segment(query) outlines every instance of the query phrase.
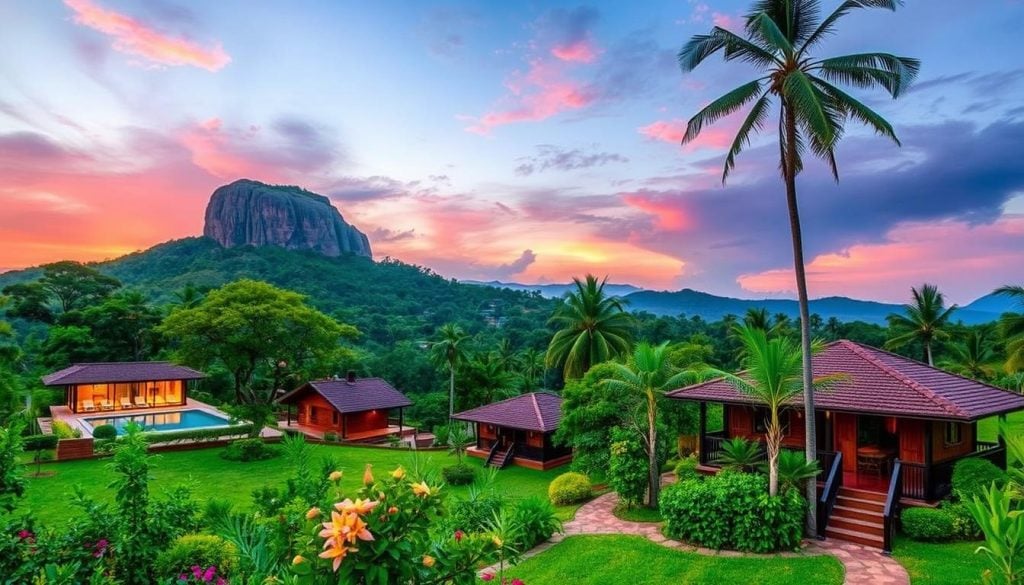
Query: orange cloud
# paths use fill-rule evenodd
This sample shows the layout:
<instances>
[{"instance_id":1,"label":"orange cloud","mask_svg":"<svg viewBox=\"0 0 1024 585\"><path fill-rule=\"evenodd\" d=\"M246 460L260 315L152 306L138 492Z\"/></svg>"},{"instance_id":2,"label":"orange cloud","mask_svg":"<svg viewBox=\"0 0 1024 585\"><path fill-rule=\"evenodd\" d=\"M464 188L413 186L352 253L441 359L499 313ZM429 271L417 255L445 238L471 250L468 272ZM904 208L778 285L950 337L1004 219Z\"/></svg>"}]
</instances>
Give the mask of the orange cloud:
<instances>
[{"instance_id":1,"label":"orange cloud","mask_svg":"<svg viewBox=\"0 0 1024 585\"><path fill-rule=\"evenodd\" d=\"M170 66L193 66L216 72L232 61L219 42L208 48L186 39L168 36L135 19L120 13L106 9L88 0L64 0L65 4L74 11L74 22L101 32L114 38L113 47L121 52L142 57L156 64Z\"/></svg>"},{"instance_id":2,"label":"orange cloud","mask_svg":"<svg viewBox=\"0 0 1024 585\"><path fill-rule=\"evenodd\" d=\"M806 267L808 283L812 296L846 295L898 302L904 300L910 288L923 282L939 282L950 297L969 301L1005 283L1007 267L1024 266L1024 215L1005 215L991 224L977 225L953 220L930 223L911 223L901 224L889 232L885 243L855 245L842 252L817 255ZM759 293L795 292L793 270L789 267L742 275L736 281L746 290ZM959 274L964 278L950 278Z\"/></svg>"},{"instance_id":3,"label":"orange cloud","mask_svg":"<svg viewBox=\"0 0 1024 585\"><path fill-rule=\"evenodd\" d=\"M686 130L686 123L677 119L669 121L657 121L637 129L639 133L651 140L676 144L680 144ZM697 138L685 145L685 150L694 151L703 148L722 149L731 146L735 134L729 130L718 128L704 128Z\"/></svg>"},{"instance_id":4,"label":"orange cloud","mask_svg":"<svg viewBox=\"0 0 1024 585\"><path fill-rule=\"evenodd\" d=\"M598 49L586 40L581 40L565 45L557 45L551 49L551 54L560 60L569 62L590 63L596 59L599 53Z\"/></svg>"},{"instance_id":5,"label":"orange cloud","mask_svg":"<svg viewBox=\"0 0 1024 585\"><path fill-rule=\"evenodd\" d=\"M223 179L232 180L243 177L266 177L266 180L275 180L267 174L274 173L274 169L265 167L235 151L229 137L223 128L222 120L216 118L212 118L185 130L180 135L181 143L190 151L193 163L212 175Z\"/></svg>"},{"instance_id":6,"label":"orange cloud","mask_svg":"<svg viewBox=\"0 0 1024 585\"><path fill-rule=\"evenodd\" d=\"M495 127L519 122L544 120L565 111L574 110L591 105L594 101L594 96L587 92L583 86L565 77L562 70L540 59L535 59L526 73L514 75L505 83L511 94L504 101L512 105L480 116L465 130L482 135L489 135Z\"/></svg>"},{"instance_id":7,"label":"orange cloud","mask_svg":"<svg viewBox=\"0 0 1024 585\"><path fill-rule=\"evenodd\" d=\"M692 227L692 222L683 209L680 208L679 203L657 199L642 193L624 194L622 198L623 202L632 207L653 216L655 220L655 228L662 231L682 231Z\"/></svg>"}]
</instances>

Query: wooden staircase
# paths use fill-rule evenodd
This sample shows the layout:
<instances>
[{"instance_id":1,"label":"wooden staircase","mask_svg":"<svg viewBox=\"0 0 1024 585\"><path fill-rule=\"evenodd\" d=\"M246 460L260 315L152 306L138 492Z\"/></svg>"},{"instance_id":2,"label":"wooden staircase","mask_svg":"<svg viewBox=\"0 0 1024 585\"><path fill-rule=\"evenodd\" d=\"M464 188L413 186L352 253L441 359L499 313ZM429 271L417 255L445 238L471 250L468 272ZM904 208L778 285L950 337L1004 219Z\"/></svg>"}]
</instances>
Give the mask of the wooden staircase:
<instances>
[{"instance_id":1,"label":"wooden staircase","mask_svg":"<svg viewBox=\"0 0 1024 585\"><path fill-rule=\"evenodd\" d=\"M883 515L887 494L844 487L840 487L825 533L827 537L880 549L884 549L884 520Z\"/></svg>"},{"instance_id":2,"label":"wooden staircase","mask_svg":"<svg viewBox=\"0 0 1024 585\"><path fill-rule=\"evenodd\" d=\"M513 446L510 445L506 450L497 450L491 454L487 461L490 466L502 469L508 465L513 457Z\"/></svg>"}]
</instances>

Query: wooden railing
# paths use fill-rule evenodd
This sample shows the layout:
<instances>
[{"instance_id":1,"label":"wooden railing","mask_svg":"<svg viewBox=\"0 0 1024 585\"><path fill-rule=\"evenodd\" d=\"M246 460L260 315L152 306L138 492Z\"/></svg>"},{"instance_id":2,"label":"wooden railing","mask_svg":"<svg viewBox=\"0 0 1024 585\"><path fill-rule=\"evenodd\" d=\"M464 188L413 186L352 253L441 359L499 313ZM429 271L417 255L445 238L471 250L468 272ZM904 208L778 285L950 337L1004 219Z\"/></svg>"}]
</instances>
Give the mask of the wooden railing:
<instances>
[{"instance_id":1,"label":"wooden railing","mask_svg":"<svg viewBox=\"0 0 1024 585\"><path fill-rule=\"evenodd\" d=\"M488 455L485 461L485 466L489 466L493 459L500 445L500 441L495 440L492 445L488 453Z\"/></svg>"},{"instance_id":2,"label":"wooden railing","mask_svg":"<svg viewBox=\"0 0 1024 585\"><path fill-rule=\"evenodd\" d=\"M508 466L511 462L515 448L515 443L510 441L509 447L506 449L502 463L500 467L502 469Z\"/></svg>"},{"instance_id":3,"label":"wooden railing","mask_svg":"<svg viewBox=\"0 0 1024 585\"><path fill-rule=\"evenodd\" d=\"M817 460L819 464L819 479L827 476L834 466L835 459L841 454L836 452L820 450L817 453Z\"/></svg>"},{"instance_id":4,"label":"wooden railing","mask_svg":"<svg viewBox=\"0 0 1024 585\"><path fill-rule=\"evenodd\" d=\"M893 470L883 512L883 552L887 554L891 554L893 547L893 537L896 530L896 523L899 515L900 507L900 499L903 491L902 478L902 464L899 459L896 459Z\"/></svg>"},{"instance_id":5,"label":"wooden railing","mask_svg":"<svg viewBox=\"0 0 1024 585\"><path fill-rule=\"evenodd\" d=\"M831 464L828 468L825 484L817 504L817 535L819 539L824 539L826 529L840 489L843 483L842 456L841 452L836 453L826 452L831 454ZM818 458L821 460L821 453Z\"/></svg>"},{"instance_id":6,"label":"wooden railing","mask_svg":"<svg viewBox=\"0 0 1024 585\"><path fill-rule=\"evenodd\" d=\"M717 465L717 462L723 454L722 443L727 440L722 431L713 433L708 433L703 438L703 443L700 447L699 456L699 462L704 465Z\"/></svg>"},{"instance_id":7,"label":"wooden railing","mask_svg":"<svg viewBox=\"0 0 1024 585\"><path fill-rule=\"evenodd\" d=\"M921 500L931 500L931 470L927 465L907 462L902 462L902 488L901 493L902 497Z\"/></svg>"}]
</instances>

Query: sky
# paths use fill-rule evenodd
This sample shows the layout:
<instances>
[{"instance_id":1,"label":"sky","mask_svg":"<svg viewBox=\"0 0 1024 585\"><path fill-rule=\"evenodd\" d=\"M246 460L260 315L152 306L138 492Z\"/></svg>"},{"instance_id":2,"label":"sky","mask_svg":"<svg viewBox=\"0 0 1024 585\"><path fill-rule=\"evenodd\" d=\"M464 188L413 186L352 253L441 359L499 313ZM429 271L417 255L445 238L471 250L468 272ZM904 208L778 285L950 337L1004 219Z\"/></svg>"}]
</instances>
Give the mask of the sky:
<instances>
[{"instance_id":1,"label":"sky","mask_svg":"<svg viewBox=\"0 0 1024 585\"><path fill-rule=\"evenodd\" d=\"M724 157L742 117L728 116L686 146L679 145L686 120L710 101L758 75L749 65L713 58L690 73L681 73L675 56L685 41L718 25L740 33L749 1L659 0L637 3L339 1L195 2L100 0L0 0L0 270L14 269L62 259L102 260L201 232L205 206L214 188L240 178L297 185L329 196L346 220L368 234L376 258L391 256L456 278L536 283L565 281L588 272L651 289L691 288L741 297L793 297L795 288L789 227L773 124L742 153L726 185L720 180ZM959 0L909 0L899 11L858 10L817 50L824 56L879 50L922 60L917 84L896 102L880 91L849 90L892 122L902 147L852 122L837 150L841 181L836 184L819 161L808 160L798 180L811 297L839 295L903 302L912 286L934 281L954 302L967 302L1024 276L1024 77L1019 38L1024 22L1022 0L986 0L967 9ZM840 2L823 0L824 11Z\"/></svg>"}]
</instances>

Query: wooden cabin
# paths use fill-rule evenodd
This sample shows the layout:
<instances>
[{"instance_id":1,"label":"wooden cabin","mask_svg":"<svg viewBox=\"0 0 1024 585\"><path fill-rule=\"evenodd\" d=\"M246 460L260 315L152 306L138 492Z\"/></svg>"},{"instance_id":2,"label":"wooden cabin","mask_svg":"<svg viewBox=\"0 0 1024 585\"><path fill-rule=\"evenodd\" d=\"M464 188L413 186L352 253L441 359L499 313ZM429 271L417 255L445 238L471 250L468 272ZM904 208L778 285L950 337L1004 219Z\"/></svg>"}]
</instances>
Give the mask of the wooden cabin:
<instances>
[{"instance_id":1,"label":"wooden cabin","mask_svg":"<svg viewBox=\"0 0 1024 585\"><path fill-rule=\"evenodd\" d=\"M533 392L455 414L455 419L474 423L476 428L476 444L467 451L471 455L485 459L486 463L500 468L512 463L529 468L547 470L570 462L572 458L572 448L557 446L551 441L561 419L561 397L547 392Z\"/></svg>"},{"instance_id":2,"label":"wooden cabin","mask_svg":"<svg viewBox=\"0 0 1024 585\"><path fill-rule=\"evenodd\" d=\"M157 407L186 405L190 382L206 377L202 372L168 362L106 362L102 363L78 363L42 377L43 384L50 387L64 387L65 405L74 413L126 411Z\"/></svg>"},{"instance_id":3,"label":"wooden cabin","mask_svg":"<svg viewBox=\"0 0 1024 585\"><path fill-rule=\"evenodd\" d=\"M822 483L839 484L822 486L853 502L868 500L884 502L890 491L904 504L932 503L949 495L953 466L960 460L974 456L987 459L1004 469L1006 465L1006 448L1002 441L983 441L978 438L978 421L992 417L1003 419L1007 413L1024 410L1024 396L940 370L923 363L879 349L845 340L830 343L812 358L814 376L838 375L841 379L826 390L815 392L816 439ZM722 378L669 392L669 398L699 402L699 470L716 472L723 442L736 436L763 442L767 410ZM783 412L784 448L803 451L806 434L802 396L798 396ZM858 543L882 546L882 526L871 526L872 538L861 539L844 528L829 528L829 534L843 536ZM722 404L722 420L708 421L707 403ZM863 522L850 527L865 528Z\"/></svg>"},{"instance_id":4,"label":"wooden cabin","mask_svg":"<svg viewBox=\"0 0 1024 585\"><path fill-rule=\"evenodd\" d=\"M413 432L416 430L404 425L404 408L413 405L409 399L385 380L378 378L357 378L353 372L349 372L346 378L311 381L284 395L277 401L287 407L286 426L293 426L293 410L295 426L304 431L308 430L322 437L324 432L334 432L341 440L358 441L370 441ZM393 413L397 414L397 420L392 417Z\"/></svg>"}]
</instances>

